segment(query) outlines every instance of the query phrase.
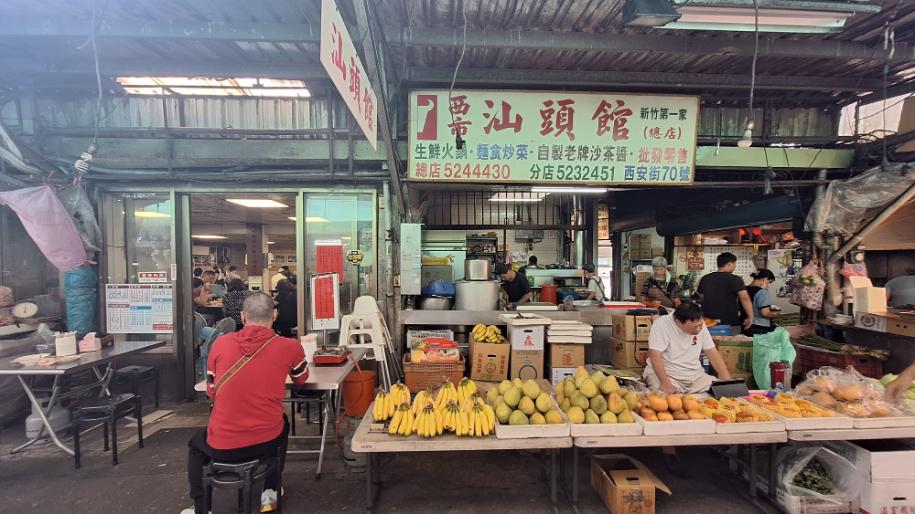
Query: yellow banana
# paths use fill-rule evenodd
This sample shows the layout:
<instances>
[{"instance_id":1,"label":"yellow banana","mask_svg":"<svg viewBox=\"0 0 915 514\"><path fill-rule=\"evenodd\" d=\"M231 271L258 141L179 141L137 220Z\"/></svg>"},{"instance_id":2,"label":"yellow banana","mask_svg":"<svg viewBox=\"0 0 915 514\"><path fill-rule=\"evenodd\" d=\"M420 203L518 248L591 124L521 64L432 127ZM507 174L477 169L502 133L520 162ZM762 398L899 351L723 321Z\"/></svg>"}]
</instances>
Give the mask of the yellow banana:
<instances>
[{"instance_id":1,"label":"yellow banana","mask_svg":"<svg viewBox=\"0 0 915 514\"><path fill-rule=\"evenodd\" d=\"M486 419L487 433L495 426L495 417L493 409L490 405L485 405L483 408Z\"/></svg>"},{"instance_id":2,"label":"yellow banana","mask_svg":"<svg viewBox=\"0 0 915 514\"><path fill-rule=\"evenodd\" d=\"M444 430L444 420L440 411L438 410L434 410L435 427L436 435L441 435Z\"/></svg>"},{"instance_id":3,"label":"yellow banana","mask_svg":"<svg viewBox=\"0 0 915 514\"><path fill-rule=\"evenodd\" d=\"M388 433L391 435L397 434L398 424L403 414L399 411L394 414L394 416L389 424Z\"/></svg>"}]
</instances>

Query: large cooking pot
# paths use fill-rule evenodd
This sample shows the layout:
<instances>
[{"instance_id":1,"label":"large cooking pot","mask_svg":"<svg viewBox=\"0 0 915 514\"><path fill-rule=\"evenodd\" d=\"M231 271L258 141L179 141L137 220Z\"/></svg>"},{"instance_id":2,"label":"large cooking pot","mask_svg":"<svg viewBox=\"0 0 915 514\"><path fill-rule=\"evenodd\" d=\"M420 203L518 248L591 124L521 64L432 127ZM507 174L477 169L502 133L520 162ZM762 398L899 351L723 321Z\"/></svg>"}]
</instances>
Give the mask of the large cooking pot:
<instances>
[{"instance_id":1,"label":"large cooking pot","mask_svg":"<svg viewBox=\"0 0 915 514\"><path fill-rule=\"evenodd\" d=\"M495 310L497 308L501 283L493 280L462 280L455 283L456 289L455 306L456 310L485 311Z\"/></svg>"},{"instance_id":2,"label":"large cooking pot","mask_svg":"<svg viewBox=\"0 0 915 514\"><path fill-rule=\"evenodd\" d=\"M470 281L487 281L491 279L490 272L490 261L482 259L471 259L469 260L465 260L464 267L465 271L465 275L464 279Z\"/></svg>"},{"instance_id":3,"label":"large cooking pot","mask_svg":"<svg viewBox=\"0 0 915 514\"><path fill-rule=\"evenodd\" d=\"M452 298L437 296L424 296L420 299L419 306L420 310L451 310Z\"/></svg>"}]
</instances>

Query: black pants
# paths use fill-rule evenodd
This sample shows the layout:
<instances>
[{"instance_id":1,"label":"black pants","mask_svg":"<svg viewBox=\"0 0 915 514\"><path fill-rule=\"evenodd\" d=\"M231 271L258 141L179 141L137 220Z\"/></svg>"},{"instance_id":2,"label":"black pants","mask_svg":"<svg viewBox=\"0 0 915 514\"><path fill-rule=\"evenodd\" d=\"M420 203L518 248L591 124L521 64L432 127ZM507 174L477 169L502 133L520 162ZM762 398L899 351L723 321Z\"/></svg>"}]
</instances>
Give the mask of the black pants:
<instances>
[{"instance_id":1,"label":"black pants","mask_svg":"<svg viewBox=\"0 0 915 514\"><path fill-rule=\"evenodd\" d=\"M276 438L266 442L251 446L227 450L215 449L209 446L206 440L207 429L199 430L190 440L188 444L188 479L190 487L190 496L193 501L196 514L203 514L204 506L203 467L212 461L232 463L277 456L277 449L281 449L279 469L265 478L265 488L276 490L277 494L282 494L277 488L284 466L290 426L287 417L283 414L284 425L281 434Z\"/></svg>"}]
</instances>

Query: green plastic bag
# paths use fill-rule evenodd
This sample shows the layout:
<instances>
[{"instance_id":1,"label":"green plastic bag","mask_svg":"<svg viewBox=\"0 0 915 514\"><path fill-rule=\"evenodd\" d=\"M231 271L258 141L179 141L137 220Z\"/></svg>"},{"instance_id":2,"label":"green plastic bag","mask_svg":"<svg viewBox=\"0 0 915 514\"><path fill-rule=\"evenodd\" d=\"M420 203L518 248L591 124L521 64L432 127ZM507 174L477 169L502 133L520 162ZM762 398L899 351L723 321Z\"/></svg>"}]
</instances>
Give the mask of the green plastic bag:
<instances>
[{"instance_id":1,"label":"green plastic bag","mask_svg":"<svg viewBox=\"0 0 915 514\"><path fill-rule=\"evenodd\" d=\"M784 327L778 327L773 332L753 336L753 372L755 381L759 389L767 389L771 388L769 362L787 361L789 371L796 357L796 351L790 340L790 335Z\"/></svg>"}]
</instances>

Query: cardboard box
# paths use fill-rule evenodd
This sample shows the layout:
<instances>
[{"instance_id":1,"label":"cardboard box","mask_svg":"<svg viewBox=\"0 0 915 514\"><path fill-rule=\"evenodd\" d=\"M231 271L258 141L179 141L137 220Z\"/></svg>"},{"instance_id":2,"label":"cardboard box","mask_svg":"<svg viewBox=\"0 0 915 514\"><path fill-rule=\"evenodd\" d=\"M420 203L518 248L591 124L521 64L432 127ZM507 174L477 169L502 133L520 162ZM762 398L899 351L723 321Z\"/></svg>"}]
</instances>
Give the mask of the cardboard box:
<instances>
[{"instance_id":1,"label":"cardboard box","mask_svg":"<svg viewBox=\"0 0 915 514\"><path fill-rule=\"evenodd\" d=\"M470 378L474 380L497 382L508 379L509 363L511 349L508 344L497 344L473 342L470 347L471 359Z\"/></svg>"},{"instance_id":2,"label":"cardboard box","mask_svg":"<svg viewBox=\"0 0 915 514\"><path fill-rule=\"evenodd\" d=\"M565 378L570 376L574 377L577 368L566 368L552 367L551 370L551 384L554 388L558 386Z\"/></svg>"},{"instance_id":3,"label":"cardboard box","mask_svg":"<svg viewBox=\"0 0 915 514\"><path fill-rule=\"evenodd\" d=\"M624 341L611 336L610 340L611 348L611 362L615 367L624 369L637 368L639 367L644 368L648 362L648 342Z\"/></svg>"},{"instance_id":4,"label":"cardboard box","mask_svg":"<svg viewBox=\"0 0 915 514\"><path fill-rule=\"evenodd\" d=\"M719 352L723 359L732 378L747 378L753 374L752 358L753 342L726 341L716 342Z\"/></svg>"},{"instance_id":5,"label":"cardboard box","mask_svg":"<svg viewBox=\"0 0 915 514\"><path fill-rule=\"evenodd\" d=\"M542 379L544 376L544 350L511 350L511 371L510 375L511 379L518 378L522 380L535 379Z\"/></svg>"},{"instance_id":6,"label":"cardboard box","mask_svg":"<svg viewBox=\"0 0 915 514\"><path fill-rule=\"evenodd\" d=\"M521 350L526 351L543 351L545 344L545 325L508 325L507 330L507 338L511 345L513 351Z\"/></svg>"},{"instance_id":7,"label":"cardboard box","mask_svg":"<svg viewBox=\"0 0 915 514\"><path fill-rule=\"evenodd\" d=\"M585 365L585 345L581 344L549 344L550 360L550 368L573 368Z\"/></svg>"},{"instance_id":8,"label":"cardboard box","mask_svg":"<svg viewBox=\"0 0 915 514\"><path fill-rule=\"evenodd\" d=\"M854 307L856 311L858 310L866 312L881 313L887 310L886 288L872 287L856 287L854 290Z\"/></svg>"},{"instance_id":9,"label":"cardboard box","mask_svg":"<svg viewBox=\"0 0 915 514\"><path fill-rule=\"evenodd\" d=\"M656 510L655 489L659 489L670 495L671 493L667 486L640 462L625 455L616 454L612 455L593 455L591 462L591 484L612 514L653 514Z\"/></svg>"},{"instance_id":10,"label":"cardboard box","mask_svg":"<svg viewBox=\"0 0 915 514\"><path fill-rule=\"evenodd\" d=\"M860 514L883 514L915 512L915 490L913 490L911 482L886 481L871 483L865 483L860 494Z\"/></svg>"},{"instance_id":11,"label":"cardboard box","mask_svg":"<svg viewBox=\"0 0 915 514\"><path fill-rule=\"evenodd\" d=\"M883 333L887 332L887 317L862 311L855 311L855 326L874 331Z\"/></svg>"},{"instance_id":12,"label":"cardboard box","mask_svg":"<svg viewBox=\"0 0 915 514\"><path fill-rule=\"evenodd\" d=\"M902 318L897 314L889 312L879 313L855 312L855 326L870 330L902 336L915 337L915 324L907 319Z\"/></svg>"},{"instance_id":13,"label":"cardboard box","mask_svg":"<svg viewBox=\"0 0 915 514\"><path fill-rule=\"evenodd\" d=\"M611 317L613 326L612 335L613 338L624 341L648 341L651 325L658 316L636 316L621 314L615 314Z\"/></svg>"},{"instance_id":14,"label":"cardboard box","mask_svg":"<svg viewBox=\"0 0 915 514\"><path fill-rule=\"evenodd\" d=\"M407 342L408 348L412 349L423 340L427 338L443 338L453 340L454 338L454 333L452 330L444 329L437 329L433 330L407 330Z\"/></svg>"}]
</instances>

